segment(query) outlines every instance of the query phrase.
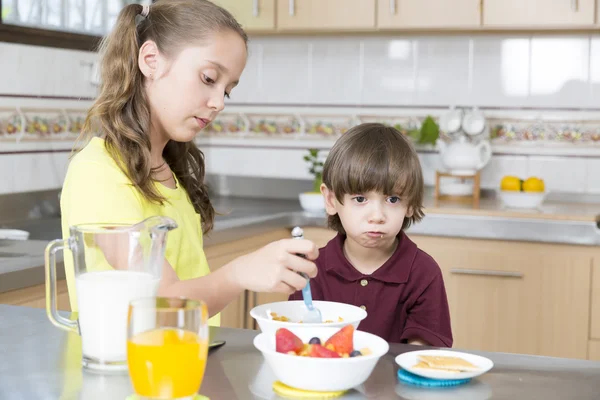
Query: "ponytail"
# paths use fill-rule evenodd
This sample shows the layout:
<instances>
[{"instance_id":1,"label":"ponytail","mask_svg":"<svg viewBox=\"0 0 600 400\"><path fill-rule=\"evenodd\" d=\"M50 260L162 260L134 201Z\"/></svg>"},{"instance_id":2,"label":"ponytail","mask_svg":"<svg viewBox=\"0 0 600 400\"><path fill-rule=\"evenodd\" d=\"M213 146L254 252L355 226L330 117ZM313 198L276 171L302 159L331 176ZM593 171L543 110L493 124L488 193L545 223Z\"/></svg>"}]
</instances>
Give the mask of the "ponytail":
<instances>
[{"instance_id":1,"label":"ponytail","mask_svg":"<svg viewBox=\"0 0 600 400\"><path fill-rule=\"evenodd\" d=\"M101 64L101 77L100 94L89 111L80 138L89 138L100 133L105 139L107 150L144 199L161 205L165 200L156 187L151 165L150 120L150 109L144 86L144 77L139 68L138 61L140 46L148 40L154 41L162 54L173 58L178 51L187 45L203 43L214 33L225 31L237 32L246 44L248 37L234 17L224 9L207 0L157 0L150 7L132 3L123 8L111 33L100 44ZM196 211L201 216L203 232L207 232L213 227L215 212L208 195L208 190L204 182L205 172L204 155L193 142L181 143L170 141L163 150L163 157L187 193Z\"/></svg>"}]
</instances>

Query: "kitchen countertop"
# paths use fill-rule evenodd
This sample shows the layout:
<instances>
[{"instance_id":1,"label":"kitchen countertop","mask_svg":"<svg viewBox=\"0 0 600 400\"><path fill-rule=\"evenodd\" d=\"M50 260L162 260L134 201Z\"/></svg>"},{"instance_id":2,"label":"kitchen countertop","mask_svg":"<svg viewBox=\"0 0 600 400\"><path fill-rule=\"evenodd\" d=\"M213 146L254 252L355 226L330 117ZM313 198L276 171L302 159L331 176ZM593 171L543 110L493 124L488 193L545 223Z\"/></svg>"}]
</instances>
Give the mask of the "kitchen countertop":
<instances>
[{"instance_id":1,"label":"kitchen countertop","mask_svg":"<svg viewBox=\"0 0 600 400\"><path fill-rule=\"evenodd\" d=\"M436 206L432 195L425 197L424 206L427 214L467 215L476 216L483 216L517 218L590 222L600 222L600 198L595 202L579 202L567 201L568 197L574 198L575 195L549 195L547 200L543 202L539 209L508 209L504 207L500 199L490 192L487 196L483 194L480 200L480 205L478 209L473 209L470 203L451 201L445 201L441 202Z\"/></svg>"},{"instance_id":2,"label":"kitchen countertop","mask_svg":"<svg viewBox=\"0 0 600 400\"><path fill-rule=\"evenodd\" d=\"M600 245L600 230L597 222L600 216L600 203L570 203L560 199L548 199L539 211L511 211L502 209L498 200L492 196L485 196L481 199L480 208L476 210L464 203L446 201L435 207L429 188L425 200L425 218L419 223L409 228L407 234L471 238L525 241L595 246ZM307 213L302 210L297 200L225 197L214 197L213 202L217 212L221 214L216 217L214 230L205 236L205 246L226 242L284 227L303 226L326 226L326 213ZM0 293L11 290L44 283L44 250L49 241L61 237L60 218L35 219L12 224L11 228L28 230L32 233L30 241L14 241L0 240ZM64 270L58 267L59 279L64 277Z\"/></svg>"},{"instance_id":3,"label":"kitchen countertop","mask_svg":"<svg viewBox=\"0 0 600 400\"><path fill-rule=\"evenodd\" d=\"M0 359L0 398L4 400L40 399L83 400L123 400L133 392L128 375L102 375L83 371L81 367L81 342L77 334L64 332L50 324L43 310L24 307L0 305ZM382 358L366 383L339 399L375 399L479 400L526 399L561 400L570 399L585 400L598 399L600 374L600 362L499 353L471 352L490 358L495 364L491 371L463 386L441 389L427 389L399 383L396 377L397 368L394 356L418 348L410 345L391 344L389 353ZM212 400L282 399L272 393L271 385L275 378L260 352L254 348L252 341L258 331L211 328L211 339L223 339L227 344L210 354L201 391Z\"/></svg>"}]
</instances>

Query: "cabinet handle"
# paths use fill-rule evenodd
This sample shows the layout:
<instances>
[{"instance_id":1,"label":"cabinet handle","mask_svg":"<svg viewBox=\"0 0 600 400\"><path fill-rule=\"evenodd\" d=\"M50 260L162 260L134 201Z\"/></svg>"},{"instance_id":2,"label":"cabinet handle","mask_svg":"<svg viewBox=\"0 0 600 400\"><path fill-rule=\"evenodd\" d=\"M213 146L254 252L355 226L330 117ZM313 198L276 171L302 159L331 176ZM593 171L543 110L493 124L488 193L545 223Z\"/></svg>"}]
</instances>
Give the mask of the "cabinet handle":
<instances>
[{"instance_id":1,"label":"cabinet handle","mask_svg":"<svg viewBox=\"0 0 600 400\"><path fill-rule=\"evenodd\" d=\"M295 0L289 0L289 14L290 16L294 16L295 14Z\"/></svg>"},{"instance_id":2,"label":"cabinet handle","mask_svg":"<svg viewBox=\"0 0 600 400\"><path fill-rule=\"evenodd\" d=\"M258 17L259 15L259 7L258 0L253 0L253 15L254 17Z\"/></svg>"},{"instance_id":3,"label":"cabinet handle","mask_svg":"<svg viewBox=\"0 0 600 400\"><path fill-rule=\"evenodd\" d=\"M572 11L577 12L578 12L579 1L577 0L571 0L571 5Z\"/></svg>"},{"instance_id":4,"label":"cabinet handle","mask_svg":"<svg viewBox=\"0 0 600 400\"><path fill-rule=\"evenodd\" d=\"M389 0L390 12L392 15L396 14L396 0Z\"/></svg>"},{"instance_id":5,"label":"cabinet handle","mask_svg":"<svg viewBox=\"0 0 600 400\"><path fill-rule=\"evenodd\" d=\"M523 278L523 274L519 272L505 271L492 271L472 269L452 269L450 272L453 274L465 275L488 276L506 277L513 278Z\"/></svg>"}]
</instances>

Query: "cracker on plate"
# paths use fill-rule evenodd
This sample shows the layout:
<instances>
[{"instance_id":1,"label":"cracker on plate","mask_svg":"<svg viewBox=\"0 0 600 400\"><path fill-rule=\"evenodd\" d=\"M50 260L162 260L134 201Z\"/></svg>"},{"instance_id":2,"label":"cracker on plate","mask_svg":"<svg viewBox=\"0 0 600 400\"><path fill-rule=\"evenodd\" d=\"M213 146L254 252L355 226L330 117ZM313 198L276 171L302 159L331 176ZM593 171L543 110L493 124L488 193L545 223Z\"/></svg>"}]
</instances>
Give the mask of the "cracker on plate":
<instances>
[{"instance_id":1,"label":"cracker on plate","mask_svg":"<svg viewBox=\"0 0 600 400\"><path fill-rule=\"evenodd\" d=\"M471 372L478 371L481 369L473 364L459 357L449 356L421 355L418 355L419 363L414 368L425 368L458 372L464 372L466 371Z\"/></svg>"}]
</instances>

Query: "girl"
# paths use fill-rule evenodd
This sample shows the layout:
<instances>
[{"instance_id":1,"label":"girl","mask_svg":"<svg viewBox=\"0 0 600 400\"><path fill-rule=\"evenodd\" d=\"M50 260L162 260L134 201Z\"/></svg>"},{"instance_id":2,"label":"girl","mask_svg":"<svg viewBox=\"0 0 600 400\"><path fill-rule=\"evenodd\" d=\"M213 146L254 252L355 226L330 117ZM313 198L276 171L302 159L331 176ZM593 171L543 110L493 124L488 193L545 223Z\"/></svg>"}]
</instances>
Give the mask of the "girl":
<instances>
[{"instance_id":1,"label":"girl","mask_svg":"<svg viewBox=\"0 0 600 400\"><path fill-rule=\"evenodd\" d=\"M315 259L319 253L312 242L290 239L272 243L250 254L238 258L211 274L203 250L203 237L213 226L215 212L204 183L205 166L203 154L193 143L194 136L212 121L224 107L224 100L238 83L247 59L247 36L235 19L225 10L206 0L158 0L152 6L128 5L122 10L112 32L101 44L101 84L99 96L89 111L81 136L89 141L70 163L61 195L62 226L64 238L69 237L69 226L96 222L135 223L155 214L173 218L179 227L168 235L162 279L158 292L160 296L179 296L200 299L206 302L211 316L214 316L245 289L260 292L292 292L305 286L305 279L294 271L306 272L311 278L316 275ZM72 310L77 311L74 286L73 265L64 257ZM308 260L298 257L298 253L306 255Z\"/></svg>"}]
</instances>

